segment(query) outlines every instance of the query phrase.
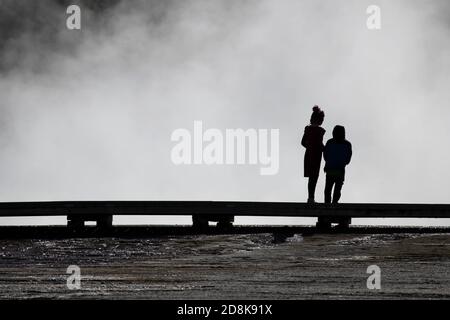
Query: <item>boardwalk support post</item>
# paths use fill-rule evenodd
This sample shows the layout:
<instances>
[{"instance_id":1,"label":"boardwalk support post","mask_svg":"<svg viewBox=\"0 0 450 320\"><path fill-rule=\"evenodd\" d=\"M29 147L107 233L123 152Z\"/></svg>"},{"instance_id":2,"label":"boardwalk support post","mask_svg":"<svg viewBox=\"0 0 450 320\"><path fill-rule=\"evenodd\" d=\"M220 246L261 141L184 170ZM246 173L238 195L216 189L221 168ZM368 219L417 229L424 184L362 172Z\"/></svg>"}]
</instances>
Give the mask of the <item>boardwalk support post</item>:
<instances>
[{"instance_id":1,"label":"boardwalk support post","mask_svg":"<svg viewBox=\"0 0 450 320\"><path fill-rule=\"evenodd\" d=\"M324 217L320 216L322 217L318 217L318 220L316 224L316 228L323 231L331 229L332 222L330 217Z\"/></svg>"},{"instance_id":2,"label":"boardwalk support post","mask_svg":"<svg viewBox=\"0 0 450 320\"><path fill-rule=\"evenodd\" d=\"M104 216L99 216L96 221L97 223L97 227L104 229L111 228L113 224L113 215L106 215Z\"/></svg>"},{"instance_id":3,"label":"boardwalk support post","mask_svg":"<svg viewBox=\"0 0 450 320\"><path fill-rule=\"evenodd\" d=\"M192 216L193 227L196 229L203 229L208 228L209 224L207 219L201 215L195 214Z\"/></svg>"},{"instance_id":4,"label":"boardwalk support post","mask_svg":"<svg viewBox=\"0 0 450 320\"><path fill-rule=\"evenodd\" d=\"M224 217L220 217L222 218L218 219L217 228L224 231L229 230L233 228L234 216L226 216Z\"/></svg>"},{"instance_id":5,"label":"boardwalk support post","mask_svg":"<svg viewBox=\"0 0 450 320\"><path fill-rule=\"evenodd\" d=\"M74 215L68 215L67 218L67 227L74 229L79 229L84 227L84 220Z\"/></svg>"},{"instance_id":6,"label":"boardwalk support post","mask_svg":"<svg viewBox=\"0 0 450 320\"><path fill-rule=\"evenodd\" d=\"M351 217L340 217L338 220L338 228L343 229L348 229L351 223Z\"/></svg>"}]
</instances>

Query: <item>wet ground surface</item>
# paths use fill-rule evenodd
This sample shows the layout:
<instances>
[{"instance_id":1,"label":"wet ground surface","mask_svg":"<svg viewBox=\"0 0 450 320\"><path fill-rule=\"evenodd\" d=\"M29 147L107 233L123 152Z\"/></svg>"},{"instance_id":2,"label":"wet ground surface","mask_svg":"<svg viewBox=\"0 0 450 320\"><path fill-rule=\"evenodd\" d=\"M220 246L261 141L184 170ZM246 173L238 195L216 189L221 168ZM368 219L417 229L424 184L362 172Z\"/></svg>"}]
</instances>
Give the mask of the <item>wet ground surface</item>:
<instances>
[{"instance_id":1,"label":"wet ground surface","mask_svg":"<svg viewBox=\"0 0 450 320\"><path fill-rule=\"evenodd\" d=\"M115 237L93 238L31 239L0 239L0 299L34 298L85 299L321 299L335 298L340 299L450 299L450 233L336 234L295 234L284 241L274 242L274 233L255 233L251 234L170 235L147 238L123 238ZM369 275L365 272L370 264L381 267L381 290L368 290L366 283ZM77 290L68 290L66 269L70 265L78 265L81 271L81 288Z\"/></svg>"}]
</instances>

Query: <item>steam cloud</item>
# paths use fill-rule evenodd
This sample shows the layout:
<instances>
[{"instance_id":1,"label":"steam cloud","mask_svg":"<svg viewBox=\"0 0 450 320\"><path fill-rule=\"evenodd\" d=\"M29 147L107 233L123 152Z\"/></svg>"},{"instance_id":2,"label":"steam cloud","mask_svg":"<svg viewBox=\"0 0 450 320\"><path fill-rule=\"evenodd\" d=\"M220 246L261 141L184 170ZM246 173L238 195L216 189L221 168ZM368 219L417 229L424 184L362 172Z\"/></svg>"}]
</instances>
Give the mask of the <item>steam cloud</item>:
<instances>
[{"instance_id":1,"label":"steam cloud","mask_svg":"<svg viewBox=\"0 0 450 320\"><path fill-rule=\"evenodd\" d=\"M450 3L445 0L427 2L416 0L377 1L293 0L274 1L270 0L108 1L26 1L0 0L0 200L5 201L59 200L218 200L305 201L307 192L302 170L303 152L300 140L313 105L318 104L325 110L326 140L336 124L344 125L354 149L354 159L347 171L342 202L447 202L450 185L449 149L450 53L449 27ZM192 129L194 120L202 120L207 128L280 128L280 170L277 176L260 176L256 166L175 166L170 160L171 132L178 128ZM82 8L82 31L70 31L65 28L66 6L77 2ZM380 5L382 12L382 30L372 32L366 28L366 8L372 4ZM322 175L317 191L320 200L324 181Z\"/></svg>"}]
</instances>

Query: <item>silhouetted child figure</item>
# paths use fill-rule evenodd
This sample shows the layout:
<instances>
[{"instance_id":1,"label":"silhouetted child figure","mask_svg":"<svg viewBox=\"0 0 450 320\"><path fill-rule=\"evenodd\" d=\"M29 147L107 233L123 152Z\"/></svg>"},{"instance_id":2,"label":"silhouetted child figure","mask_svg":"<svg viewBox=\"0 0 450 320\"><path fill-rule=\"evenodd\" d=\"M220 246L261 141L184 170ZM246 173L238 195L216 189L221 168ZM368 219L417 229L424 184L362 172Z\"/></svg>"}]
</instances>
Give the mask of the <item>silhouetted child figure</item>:
<instances>
[{"instance_id":1,"label":"silhouetted child figure","mask_svg":"<svg viewBox=\"0 0 450 320\"><path fill-rule=\"evenodd\" d=\"M304 134L301 143L306 149L304 159L304 177L308 177L308 203L314 203L315 191L319 175L323 149L323 137L326 131L321 126L324 120L324 113L318 106L314 106L309 125L305 127Z\"/></svg>"},{"instance_id":2,"label":"silhouetted child figure","mask_svg":"<svg viewBox=\"0 0 450 320\"><path fill-rule=\"evenodd\" d=\"M325 146L323 155L325 162L325 166L324 170L326 173L325 198L325 203L338 203L341 196L341 190L344 182L345 174L345 168L350 162L352 155L352 146L350 142L345 139L345 127L338 125L334 127L332 134L334 138L328 140ZM333 199L331 199L331 193L334 185Z\"/></svg>"}]
</instances>

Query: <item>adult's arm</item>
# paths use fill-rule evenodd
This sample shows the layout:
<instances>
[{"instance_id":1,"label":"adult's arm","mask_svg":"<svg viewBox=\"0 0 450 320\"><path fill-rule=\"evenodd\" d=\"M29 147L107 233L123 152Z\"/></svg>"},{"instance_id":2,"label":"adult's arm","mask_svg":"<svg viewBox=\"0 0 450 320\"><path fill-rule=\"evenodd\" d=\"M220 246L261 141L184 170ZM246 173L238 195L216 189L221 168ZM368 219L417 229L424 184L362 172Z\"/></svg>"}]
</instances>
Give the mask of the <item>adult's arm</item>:
<instances>
[{"instance_id":1,"label":"adult's arm","mask_svg":"<svg viewBox=\"0 0 450 320\"><path fill-rule=\"evenodd\" d=\"M307 148L308 144L308 138L307 129L305 126L305 130L302 138L301 143L303 147Z\"/></svg>"}]
</instances>

